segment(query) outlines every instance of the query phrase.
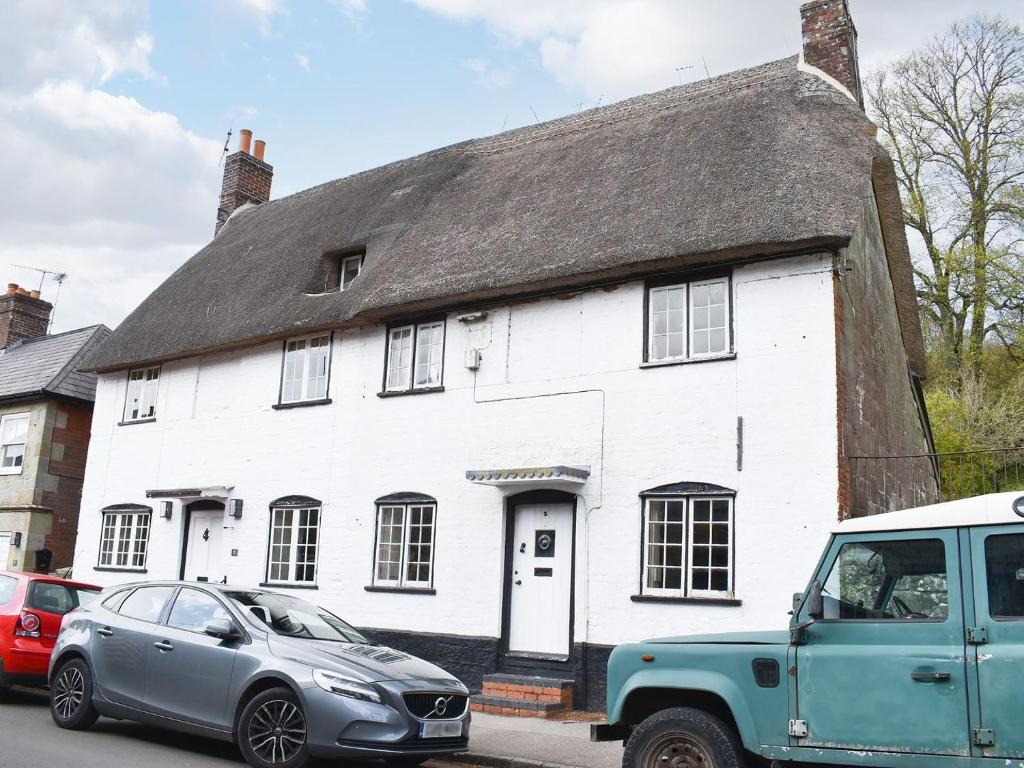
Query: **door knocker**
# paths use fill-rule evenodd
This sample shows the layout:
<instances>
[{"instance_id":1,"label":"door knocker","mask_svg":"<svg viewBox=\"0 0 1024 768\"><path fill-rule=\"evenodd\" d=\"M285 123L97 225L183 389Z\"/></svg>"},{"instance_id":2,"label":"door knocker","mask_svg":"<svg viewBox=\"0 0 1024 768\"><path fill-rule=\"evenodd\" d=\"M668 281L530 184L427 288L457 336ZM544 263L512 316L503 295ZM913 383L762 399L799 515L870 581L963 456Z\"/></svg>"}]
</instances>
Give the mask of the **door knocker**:
<instances>
[{"instance_id":1,"label":"door knocker","mask_svg":"<svg viewBox=\"0 0 1024 768\"><path fill-rule=\"evenodd\" d=\"M210 536L210 532L208 528L206 529L205 529L203 534L202 537L204 541L208 541Z\"/></svg>"}]
</instances>

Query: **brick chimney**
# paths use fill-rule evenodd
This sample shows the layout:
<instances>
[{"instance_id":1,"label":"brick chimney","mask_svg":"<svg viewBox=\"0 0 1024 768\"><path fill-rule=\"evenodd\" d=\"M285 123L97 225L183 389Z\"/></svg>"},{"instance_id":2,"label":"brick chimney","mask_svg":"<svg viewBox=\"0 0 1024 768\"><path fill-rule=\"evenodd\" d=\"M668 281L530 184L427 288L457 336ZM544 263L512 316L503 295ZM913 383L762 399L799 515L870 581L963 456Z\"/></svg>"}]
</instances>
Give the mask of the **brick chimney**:
<instances>
[{"instance_id":1,"label":"brick chimney","mask_svg":"<svg viewBox=\"0 0 1024 768\"><path fill-rule=\"evenodd\" d=\"M8 283L6 294L0 295L0 349L4 349L24 340L43 336L47 334L53 304L41 299L38 290L29 291L14 283Z\"/></svg>"},{"instance_id":2,"label":"brick chimney","mask_svg":"<svg viewBox=\"0 0 1024 768\"><path fill-rule=\"evenodd\" d=\"M857 53L857 33L850 14L847 0L812 0L801 5L803 59L805 63L821 70L848 89L863 109L863 103Z\"/></svg>"},{"instance_id":3,"label":"brick chimney","mask_svg":"<svg viewBox=\"0 0 1024 768\"><path fill-rule=\"evenodd\" d=\"M260 204L269 201L274 168L263 160L265 141L256 140L256 155L250 154L252 131L243 128L240 132L239 150L228 156L225 161L224 175L215 231L217 233L234 210L247 203Z\"/></svg>"}]
</instances>

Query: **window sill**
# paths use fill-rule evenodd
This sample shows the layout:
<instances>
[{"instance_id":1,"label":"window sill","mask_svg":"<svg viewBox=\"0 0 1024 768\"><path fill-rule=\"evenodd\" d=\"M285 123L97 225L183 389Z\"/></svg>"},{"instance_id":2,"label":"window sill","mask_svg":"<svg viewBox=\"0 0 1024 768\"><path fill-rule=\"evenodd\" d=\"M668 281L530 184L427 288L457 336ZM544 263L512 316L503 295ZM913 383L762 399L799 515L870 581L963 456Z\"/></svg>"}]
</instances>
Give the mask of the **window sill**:
<instances>
[{"instance_id":1,"label":"window sill","mask_svg":"<svg viewBox=\"0 0 1024 768\"><path fill-rule=\"evenodd\" d=\"M298 583L272 583L264 582L257 585L261 587L285 589L293 589L318 590L318 586L314 584Z\"/></svg>"},{"instance_id":2,"label":"window sill","mask_svg":"<svg viewBox=\"0 0 1024 768\"><path fill-rule=\"evenodd\" d=\"M728 607L737 607L742 605L742 600L731 598L697 597L683 597L652 595L633 595L629 598L634 602L666 603Z\"/></svg>"},{"instance_id":3,"label":"window sill","mask_svg":"<svg viewBox=\"0 0 1024 768\"><path fill-rule=\"evenodd\" d=\"M299 401L294 402L273 404L271 409L278 410L285 410L295 408L308 407L332 404L332 398L321 398L323 399Z\"/></svg>"},{"instance_id":4,"label":"window sill","mask_svg":"<svg viewBox=\"0 0 1024 768\"><path fill-rule=\"evenodd\" d=\"M670 366L694 364L727 360L735 360L737 356L735 352L726 354L712 355L701 357L694 357L682 359L676 359L660 361L647 361L640 363L639 368L657 368Z\"/></svg>"},{"instance_id":5,"label":"window sill","mask_svg":"<svg viewBox=\"0 0 1024 768\"><path fill-rule=\"evenodd\" d=\"M432 595L436 595L436 590L432 588L393 587L383 586L369 585L364 587L364 591L378 593L394 593L409 594Z\"/></svg>"},{"instance_id":6,"label":"window sill","mask_svg":"<svg viewBox=\"0 0 1024 768\"><path fill-rule=\"evenodd\" d=\"M378 392L377 396L381 398L385 398L434 393L444 391L444 386L442 386L418 388L419 389L399 390Z\"/></svg>"},{"instance_id":7,"label":"window sill","mask_svg":"<svg viewBox=\"0 0 1024 768\"><path fill-rule=\"evenodd\" d=\"M139 573L146 573L149 571L145 568L110 567L108 566L94 566L92 570L99 572L116 572Z\"/></svg>"},{"instance_id":8,"label":"window sill","mask_svg":"<svg viewBox=\"0 0 1024 768\"><path fill-rule=\"evenodd\" d=\"M23 467L19 467L12 469L11 468L5 469L0 469L0 476L8 476L21 475L23 472Z\"/></svg>"},{"instance_id":9,"label":"window sill","mask_svg":"<svg viewBox=\"0 0 1024 768\"><path fill-rule=\"evenodd\" d=\"M149 417L151 418L133 420L123 421L118 422L118 426L127 426L131 425L152 423L156 421L156 417Z\"/></svg>"}]
</instances>

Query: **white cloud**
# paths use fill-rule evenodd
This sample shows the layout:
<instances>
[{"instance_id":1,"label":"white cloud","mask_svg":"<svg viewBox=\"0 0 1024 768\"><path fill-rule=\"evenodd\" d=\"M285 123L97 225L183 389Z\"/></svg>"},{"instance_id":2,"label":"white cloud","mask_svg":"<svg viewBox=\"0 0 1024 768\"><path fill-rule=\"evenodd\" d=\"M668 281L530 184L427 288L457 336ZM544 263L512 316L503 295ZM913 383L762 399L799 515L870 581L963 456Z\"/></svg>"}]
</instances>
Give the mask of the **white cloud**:
<instances>
[{"instance_id":1,"label":"white cloud","mask_svg":"<svg viewBox=\"0 0 1024 768\"><path fill-rule=\"evenodd\" d=\"M347 17L354 22L359 22L367 13L368 9L366 0L329 0L330 3L335 6Z\"/></svg>"},{"instance_id":2,"label":"white cloud","mask_svg":"<svg viewBox=\"0 0 1024 768\"><path fill-rule=\"evenodd\" d=\"M262 34L266 37L270 37L273 33L272 22L274 17L280 15L287 15L288 11L283 0L226 0L238 7L244 17L255 18Z\"/></svg>"},{"instance_id":3,"label":"white cloud","mask_svg":"<svg viewBox=\"0 0 1024 768\"><path fill-rule=\"evenodd\" d=\"M475 82L480 86L488 89L505 87L513 81L516 75L516 70L513 66L496 67L486 60L479 58L469 58L462 61L462 66L475 75Z\"/></svg>"},{"instance_id":4,"label":"white cloud","mask_svg":"<svg viewBox=\"0 0 1024 768\"><path fill-rule=\"evenodd\" d=\"M131 0L79 0L61 3L35 0L7 0L0 5L0 92L18 90L36 85L46 80L73 76L84 81L102 83L121 73L133 73L146 77L157 77L148 61L155 41L143 29L146 16L145 4Z\"/></svg>"},{"instance_id":5,"label":"white cloud","mask_svg":"<svg viewBox=\"0 0 1024 768\"><path fill-rule=\"evenodd\" d=\"M534 46L544 67L561 83L607 101L704 77L706 69L713 75L798 53L801 39L798 0L732 0L728 3L709 3L704 0L538 0L406 0L457 22L483 24L502 45ZM851 9L858 30L862 69L867 70L921 45L930 35L943 31L953 20L974 13L1004 13L1014 21L1023 21L1019 0L902 0L898 3L856 1Z\"/></svg>"},{"instance_id":6,"label":"white cloud","mask_svg":"<svg viewBox=\"0 0 1024 768\"><path fill-rule=\"evenodd\" d=\"M299 53L295 53L293 56L298 66L307 73L311 73L311 64L308 55Z\"/></svg>"},{"instance_id":7,"label":"white cloud","mask_svg":"<svg viewBox=\"0 0 1024 768\"><path fill-rule=\"evenodd\" d=\"M220 142L204 139L187 130L174 115L152 110L132 98L114 95L98 87L111 77L126 73L154 77L148 58L152 45L143 4L69 3L59 9L52 3L2 4L0 66L16 67L0 84L0 166L10 183L0 184L0 279L38 286L38 275L10 266L18 264L61 270L71 274L61 293L55 327L56 331L101 322L114 326L157 285L212 236L219 185ZM44 297L53 298L55 285L44 285Z\"/></svg>"},{"instance_id":8,"label":"white cloud","mask_svg":"<svg viewBox=\"0 0 1024 768\"><path fill-rule=\"evenodd\" d=\"M259 110L253 106L242 106L237 109L237 115L243 119L252 119L259 115Z\"/></svg>"}]
</instances>

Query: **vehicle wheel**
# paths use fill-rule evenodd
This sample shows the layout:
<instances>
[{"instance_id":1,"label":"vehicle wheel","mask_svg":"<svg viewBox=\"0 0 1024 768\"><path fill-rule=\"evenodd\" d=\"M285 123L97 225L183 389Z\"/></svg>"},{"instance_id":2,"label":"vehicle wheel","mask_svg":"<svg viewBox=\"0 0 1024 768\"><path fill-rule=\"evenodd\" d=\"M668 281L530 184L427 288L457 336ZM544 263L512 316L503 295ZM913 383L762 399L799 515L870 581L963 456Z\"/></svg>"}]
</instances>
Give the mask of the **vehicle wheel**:
<instances>
[{"instance_id":1,"label":"vehicle wheel","mask_svg":"<svg viewBox=\"0 0 1024 768\"><path fill-rule=\"evenodd\" d=\"M301 768L309 763L310 757L306 736L306 723L300 702L293 692L286 688L273 688L259 694L248 703L240 717L238 731L238 745L246 761L255 768L268 768L273 765L282 768Z\"/></svg>"},{"instance_id":2,"label":"vehicle wheel","mask_svg":"<svg viewBox=\"0 0 1024 768\"><path fill-rule=\"evenodd\" d=\"M50 709L52 718L59 727L72 730L83 730L89 728L97 719L99 715L92 703L92 682L90 669L84 660L75 658L68 661L61 666L53 679L53 684L50 690Z\"/></svg>"},{"instance_id":3,"label":"vehicle wheel","mask_svg":"<svg viewBox=\"0 0 1024 768\"><path fill-rule=\"evenodd\" d=\"M644 720L631 734L626 744L623 759L623 768L744 768L742 749L734 731L719 719L703 711L690 708L672 708L660 711Z\"/></svg>"}]
</instances>

